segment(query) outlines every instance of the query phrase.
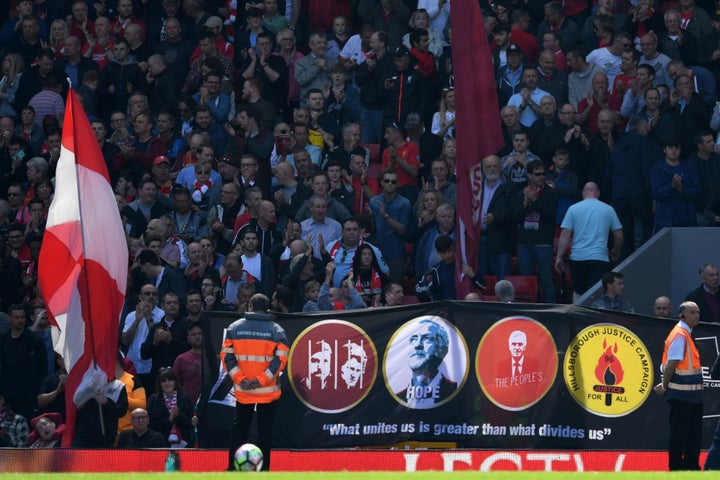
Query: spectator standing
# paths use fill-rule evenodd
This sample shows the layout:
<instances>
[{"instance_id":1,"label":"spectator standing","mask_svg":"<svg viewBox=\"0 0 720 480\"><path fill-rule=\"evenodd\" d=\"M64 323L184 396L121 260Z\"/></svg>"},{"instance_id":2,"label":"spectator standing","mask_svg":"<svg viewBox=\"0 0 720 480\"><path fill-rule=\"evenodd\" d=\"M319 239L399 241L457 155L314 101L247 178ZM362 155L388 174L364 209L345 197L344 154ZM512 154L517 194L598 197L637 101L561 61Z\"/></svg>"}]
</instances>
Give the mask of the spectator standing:
<instances>
[{"instance_id":1,"label":"spectator standing","mask_svg":"<svg viewBox=\"0 0 720 480\"><path fill-rule=\"evenodd\" d=\"M258 445L263 452L263 469L269 470L274 418L281 392L278 380L287 363L289 348L284 330L273 320L273 316L267 312L271 303L268 298L261 294L256 294L250 300L249 311L241 318L229 326L221 355L221 360L233 382L236 401L236 415L233 426L228 459L228 470L234 470L234 457L236 449L248 440L249 431L253 417L257 414L258 430Z\"/></svg>"},{"instance_id":2,"label":"spectator standing","mask_svg":"<svg viewBox=\"0 0 720 480\"><path fill-rule=\"evenodd\" d=\"M574 300L584 293L601 278L603 273L610 269L610 260L615 261L619 258L623 241L622 225L612 207L600 201L600 191L596 183L588 182L584 187L582 192L583 200L571 206L562 222L555 266L556 271L561 274L564 267L564 257L571 235L574 237L570 254L570 269L573 282L573 294ZM613 239L613 249L608 253L608 236L612 233Z\"/></svg>"}]
</instances>

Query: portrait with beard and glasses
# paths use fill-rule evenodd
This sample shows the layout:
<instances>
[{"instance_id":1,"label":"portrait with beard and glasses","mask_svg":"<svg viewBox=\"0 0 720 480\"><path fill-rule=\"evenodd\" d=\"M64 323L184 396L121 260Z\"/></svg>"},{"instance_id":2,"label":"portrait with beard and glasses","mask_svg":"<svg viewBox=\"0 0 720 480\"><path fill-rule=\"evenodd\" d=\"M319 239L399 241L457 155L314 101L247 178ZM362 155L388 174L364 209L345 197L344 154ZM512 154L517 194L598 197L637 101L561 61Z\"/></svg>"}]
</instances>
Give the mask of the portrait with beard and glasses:
<instances>
[{"instance_id":1,"label":"portrait with beard and glasses","mask_svg":"<svg viewBox=\"0 0 720 480\"><path fill-rule=\"evenodd\" d=\"M467 372L467 346L463 351L464 342L454 328L439 317L424 317L403 326L395 335L387 354L385 364L388 387L401 403L411 408L420 409L433 408L451 398L458 389L458 384L463 382Z\"/></svg>"}]
</instances>

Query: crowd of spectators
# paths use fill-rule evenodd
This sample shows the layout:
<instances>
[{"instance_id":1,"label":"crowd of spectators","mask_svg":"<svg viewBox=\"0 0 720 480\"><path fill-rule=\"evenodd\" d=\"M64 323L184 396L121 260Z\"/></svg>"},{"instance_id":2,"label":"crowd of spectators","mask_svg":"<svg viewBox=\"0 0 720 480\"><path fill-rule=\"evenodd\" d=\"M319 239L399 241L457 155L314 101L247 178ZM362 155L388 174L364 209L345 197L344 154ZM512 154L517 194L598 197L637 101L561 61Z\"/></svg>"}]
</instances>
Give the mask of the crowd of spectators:
<instances>
[{"instance_id":1,"label":"crowd of spectators","mask_svg":"<svg viewBox=\"0 0 720 480\"><path fill-rule=\"evenodd\" d=\"M127 386L126 396L101 396L91 402L126 406L103 416L124 431L148 417L170 444L193 443L192 406L199 392L200 315L207 310L244 312L253 293L267 294L278 313L402 305L417 281L435 266L443 287L436 298L456 299L453 276L456 211L456 190L456 161L467 156L483 166L482 233L478 264L461 268L479 289L484 276L537 275L541 302L555 302L565 272L552 273L567 253L556 248L566 211L588 192L612 206L622 226L612 260L623 260L662 227L720 226L720 142L720 104L716 104L720 67L720 5L710 0L502 0L480 1L494 65L478 75L495 76L504 147L486 159L457 145L452 43L471 41L452 37L449 0L307 0L303 1L137 0L12 0L0 30L0 236L0 310L9 315L0 322L0 332L16 346L0 350L0 420L59 411L65 379L63 360L55 361L41 292L37 288L37 265L60 152L65 98L70 87L80 98L105 160L127 236L130 278L121 327L122 362L115 376ZM171 411L171 421L157 424L152 415ZM113 442L88 436L87 442ZM7 375L10 363L19 371Z\"/></svg>"}]
</instances>

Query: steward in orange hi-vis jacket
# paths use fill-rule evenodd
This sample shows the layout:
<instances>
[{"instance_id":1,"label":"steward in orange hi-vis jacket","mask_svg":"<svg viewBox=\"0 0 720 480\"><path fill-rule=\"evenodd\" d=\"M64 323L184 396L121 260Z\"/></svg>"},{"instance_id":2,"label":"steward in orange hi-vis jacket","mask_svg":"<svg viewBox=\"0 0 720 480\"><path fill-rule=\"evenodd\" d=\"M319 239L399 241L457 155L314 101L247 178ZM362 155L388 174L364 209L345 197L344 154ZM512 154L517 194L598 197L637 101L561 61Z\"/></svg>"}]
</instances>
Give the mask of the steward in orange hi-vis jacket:
<instances>
[{"instance_id":1,"label":"steward in orange hi-vis jacket","mask_svg":"<svg viewBox=\"0 0 720 480\"><path fill-rule=\"evenodd\" d=\"M228 470L234 470L233 460L235 452L239 446L247 442L253 415L258 414L258 437L257 444L264 454L263 470L269 469L273 425L277 402L281 394L279 378L287 363L289 351L285 332L273 319L273 314L266 313L270 305L269 299L264 294L256 294L251 297L249 304L249 312L228 327L221 354L221 360L233 381L236 401L236 417L233 427L229 453Z\"/></svg>"}]
</instances>

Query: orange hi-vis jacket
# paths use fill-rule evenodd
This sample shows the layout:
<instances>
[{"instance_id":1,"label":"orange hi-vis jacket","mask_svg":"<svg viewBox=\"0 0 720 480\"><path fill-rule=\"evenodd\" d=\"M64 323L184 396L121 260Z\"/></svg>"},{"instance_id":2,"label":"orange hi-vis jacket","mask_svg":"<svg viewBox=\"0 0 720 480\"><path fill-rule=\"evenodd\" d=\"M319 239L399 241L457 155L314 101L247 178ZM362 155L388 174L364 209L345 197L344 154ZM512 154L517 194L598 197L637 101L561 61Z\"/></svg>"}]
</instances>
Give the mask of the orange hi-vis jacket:
<instances>
[{"instance_id":1,"label":"orange hi-vis jacket","mask_svg":"<svg viewBox=\"0 0 720 480\"><path fill-rule=\"evenodd\" d=\"M243 404L270 403L279 399L281 394L281 389L279 383L279 376L286 366L288 360L289 348L284 330L272 320L272 315L250 312L230 325L227 330L227 334L222 346L221 359L234 383L234 392L236 400ZM243 380L256 380L260 384L258 388L244 390L239 387Z\"/></svg>"},{"instance_id":2,"label":"orange hi-vis jacket","mask_svg":"<svg viewBox=\"0 0 720 480\"><path fill-rule=\"evenodd\" d=\"M678 336L682 336L685 340L685 351L682 359L678 364L675 371L670 380L665 396L667 400L680 400L692 403L702 403L703 389L703 385L702 370L699 352L689 332L678 324L672 330L665 341L662 363L663 367L668 363L668 352L671 345Z\"/></svg>"}]
</instances>

